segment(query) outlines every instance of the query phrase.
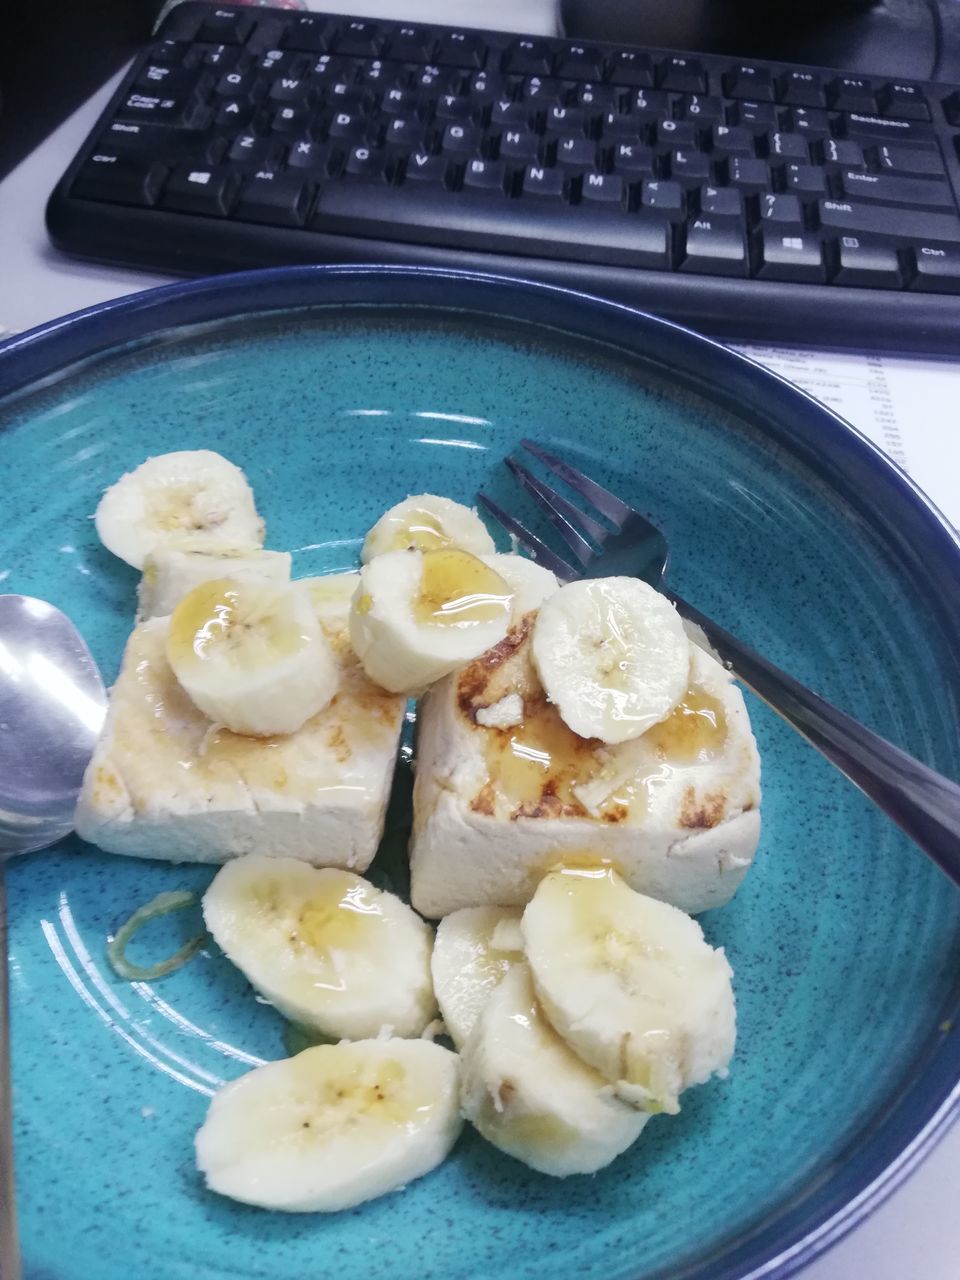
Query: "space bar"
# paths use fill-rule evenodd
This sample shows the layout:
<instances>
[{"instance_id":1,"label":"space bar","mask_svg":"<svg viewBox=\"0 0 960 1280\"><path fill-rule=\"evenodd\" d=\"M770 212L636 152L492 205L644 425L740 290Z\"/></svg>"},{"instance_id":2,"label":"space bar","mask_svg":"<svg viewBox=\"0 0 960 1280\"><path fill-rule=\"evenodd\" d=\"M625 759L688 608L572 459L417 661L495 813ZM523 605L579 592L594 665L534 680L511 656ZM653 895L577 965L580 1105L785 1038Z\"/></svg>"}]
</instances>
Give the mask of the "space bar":
<instances>
[{"instance_id":1,"label":"space bar","mask_svg":"<svg viewBox=\"0 0 960 1280\"><path fill-rule=\"evenodd\" d=\"M323 187L318 196L311 224L312 230L395 241L399 240L452 248L471 248L600 263L623 263L636 266L670 268L670 227L665 222L619 209L597 209L584 205L552 204L537 198L509 198L501 195L467 191L451 192L438 188L392 187L342 182Z\"/></svg>"}]
</instances>

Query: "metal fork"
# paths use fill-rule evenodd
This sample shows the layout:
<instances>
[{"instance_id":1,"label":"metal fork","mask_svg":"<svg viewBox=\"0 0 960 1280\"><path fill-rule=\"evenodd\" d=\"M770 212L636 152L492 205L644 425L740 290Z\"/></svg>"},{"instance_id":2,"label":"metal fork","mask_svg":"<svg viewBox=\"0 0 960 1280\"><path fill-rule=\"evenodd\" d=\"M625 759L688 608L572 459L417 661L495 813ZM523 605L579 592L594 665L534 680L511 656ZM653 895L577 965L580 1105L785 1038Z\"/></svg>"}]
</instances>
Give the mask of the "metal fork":
<instances>
[{"instance_id":1,"label":"metal fork","mask_svg":"<svg viewBox=\"0 0 960 1280\"><path fill-rule=\"evenodd\" d=\"M671 599L682 617L700 629L707 644L733 673L856 785L960 886L960 787L854 720L754 651L668 589L665 582L669 559L668 543L657 526L593 480L535 442L522 439L521 445L574 491L598 514L586 513L510 457L504 462L561 534L576 563L571 565L485 494L478 494L479 503L526 549L532 558L566 582L579 577L632 576L642 578ZM601 516L613 526L613 532L596 517Z\"/></svg>"}]
</instances>

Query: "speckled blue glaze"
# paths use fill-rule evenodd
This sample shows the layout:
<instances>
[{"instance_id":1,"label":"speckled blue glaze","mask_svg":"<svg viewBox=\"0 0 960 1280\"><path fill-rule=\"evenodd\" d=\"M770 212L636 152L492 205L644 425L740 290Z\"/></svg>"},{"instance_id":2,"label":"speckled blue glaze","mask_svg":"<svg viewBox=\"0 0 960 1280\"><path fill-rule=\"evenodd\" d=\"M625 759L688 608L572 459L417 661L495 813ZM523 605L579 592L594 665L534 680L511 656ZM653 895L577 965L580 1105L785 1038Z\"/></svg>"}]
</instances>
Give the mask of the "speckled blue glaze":
<instances>
[{"instance_id":1,"label":"speckled blue glaze","mask_svg":"<svg viewBox=\"0 0 960 1280\"><path fill-rule=\"evenodd\" d=\"M754 700L750 704L764 765L764 836L756 865L734 902L702 919L710 940L728 948L738 992L739 1043L730 1078L689 1093L679 1118L655 1118L638 1144L597 1177L555 1181L531 1172L466 1132L446 1165L402 1193L331 1218L270 1215L208 1195L194 1170L192 1140L213 1089L259 1060L283 1056L282 1023L214 949L156 986L118 982L104 962L104 938L138 903L164 888L205 888L213 871L109 857L73 841L14 863L9 871L16 1124L23 1246L30 1280L249 1280L616 1277L714 1280L790 1271L856 1220L919 1156L956 1100L960 1061L954 1018L960 965L960 909L945 880L845 781ZM957 542L900 475L827 413L751 365L669 325L563 291L429 272L316 268L179 286L108 307L0 347L0 389L33 384L0 402L0 472L4 488L0 589L46 596L73 615L111 678L131 622L136 575L99 548L90 519L101 488L149 454L177 448L218 448L248 471L274 548L293 548L296 573L347 567L375 515L407 493L428 489L470 502L479 486L517 503L498 461L523 434L546 439L663 523L673 546L673 585L692 601L823 693L945 772L959 774ZM198 919L158 922L140 954L175 946ZM403 770L391 820L395 849L405 820L409 777ZM220 324L217 317L310 304L314 307ZM62 364L107 352L50 379ZM347 302L390 303L362 311Z\"/></svg>"}]
</instances>

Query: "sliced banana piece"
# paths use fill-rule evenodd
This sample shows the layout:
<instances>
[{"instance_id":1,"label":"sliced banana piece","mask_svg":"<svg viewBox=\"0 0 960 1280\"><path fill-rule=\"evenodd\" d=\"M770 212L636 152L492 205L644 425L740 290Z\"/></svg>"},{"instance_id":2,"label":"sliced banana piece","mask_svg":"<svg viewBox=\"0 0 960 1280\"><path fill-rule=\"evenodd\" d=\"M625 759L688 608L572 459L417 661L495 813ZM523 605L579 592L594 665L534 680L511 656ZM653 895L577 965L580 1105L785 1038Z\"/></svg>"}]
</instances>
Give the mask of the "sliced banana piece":
<instances>
[{"instance_id":1,"label":"sliced banana piece","mask_svg":"<svg viewBox=\"0 0 960 1280\"><path fill-rule=\"evenodd\" d=\"M386 1039L310 1047L294 1057L261 1066L225 1086L213 1098L206 1119L195 1139L197 1164L211 1190L245 1203L290 1212L336 1212L398 1189L440 1165L451 1149L461 1129L458 1101L458 1058L448 1050L430 1042Z\"/></svg>"},{"instance_id":2,"label":"sliced banana piece","mask_svg":"<svg viewBox=\"0 0 960 1280\"><path fill-rule=\"evenodd\" d=\"M171 669L192 702L214 722L242 735L263 736L293 733L332 701L338 687L339 669L306 590L298 584L272 585L221 578L202 583L181 600L172 614L165 649Z\"/></svg>"},{"instance_id":3,"label":"sliced banana piece","mask_svg":"<svg viewBox=\"0 0 960 1280\"><path fill-rule=\"evenodd\" d=\"M521 927L538 997L553 1026L577 1054L615 1084L619 1096L648 1111L678 1112L680 1091L726 1071L735 1044L735 1007L730 968L722 949L711 948L697 922L672 906L632 891L612 869L569 869L546 875L524 912Z\"/></svg>"},{"instance_id":4,"label":"sliced banana piece","mask_svg":"<svg viewBox=\"0 0 960 1280\"><path fill-rule=\"evenodd\" d=\"M521 910L486 906L458 910L442 919L437 930L431 964L434 988L446 1029L459 1050L466 1042L488 998L513 964L522 959L522 936L520 930Z\"/></svg>"},{"instance_id":5,"label":"sliced banana piece","mask_svg":"<svg viewBox=\"0 0 960 1280\"><path fill-rule=\"evenodd\" d=\"M428 551L396 551L377 556L361 569L359 586L351 604L350 640L368 676L388 691L400 693L418 693L443 676L472 660L504 638L511 618L513 595L506 581L476 556L456 548Z\"/></svg>"},{"instance_id":6,"label":"sliced banana piece","mask_svg":"<svg viewBox=\"0 0 960 1280\"><path fill-rule=\"evenodd\" d=\"M552 572L526 557L509 553L492 554L479 557L506 581L514 596L513 609L513 621L518 621L527 613L538 608L550 596L559 589L559 581Z\"/></svg>"},{"instance_id":7,"label":"sliced banana piece","mask_svg":"<svg viewBox=\"0 0 960 1280\"><path fill-rule=\"evenodd\" d=\"M224 864L202 899L205 924L220 947L262 995L290 1020L334 1038L373 1038L386 1028L399 1037L419 1036L436 1014L430 971L432 932L407 904L351 872L331 868L315 869L295 859L250 855Z\"/></svg>"},{"instance_id":8,"label":"sliced banana piece","mask_svg":"<svg viewBox=\"0 0 960 1280\"><path fill-rule=\"evenodd\" d=\"M528 965L522 961L515 964L490 996L463 1051L462 1109L465 1115L492 1144L540 1172L561 1177L581 1173L593 1173L608 1164L638 1137L649 1116L619 1100L606 1080L568 1048L544 1016L536 1000Z\"/></svg>"},{"instance_id":9,"label":"sliced banana piece","mask_svg":"<svg viewBox=\"0 0 960 1280\"><path fill-rule=\"evenodd\" d=\"M389 552L410 550L425 551L454 547L479 555L494 554L495 546L489 533L474 510L445 497L429 494L422 494L409 497L391 508L379 519L366 536L361 552L361 560L365 565L376 556Z\"/></svg>"},{"instance_id":10,"label":"sliced banana piece","mask_svg":"<svg viewBox=\"0 0 960 1280\"><path fill-rule=\"evenodd\" d=\"M635 738L667 717L678 704L689 684L690 646L683 625L673 605L664 596L639 579L616 577L573 582L563 587L546 600L538 613L532 636L532 657L545 690L568 726L581 737L616 744Z\"/></svg>"},{"instance_id":11,"label":"sliced banana piece","mask_svg":"<svg viewBox=\"0 0 960 1280\"><path fill-rule=\"evenodd\" d=\"M171 546L185 550L247 553L261 548L264 537L264 523L257 513L253 493L241 469L214 451L201 450L175 452L152 457L124 476L104 492L94 516L98 536L108 550L138 569L143 567L146 556L157 548Z\"/></svg>"},{"instance_id":12,"label":"sliced banana piece","mask_svg":"<svg viewBox=\"0 0 960 1280\"><path fill-rule=\"evenodd\" d=\"M291 553L263 550L248 552L231 550L215 553L174 549L160 547L146 555L138 591L138 622L161 616L169 616L182 598L200 584L227 576L241 582L282 584L290 581L291 567Z\"/></svg>"}]
</instances>

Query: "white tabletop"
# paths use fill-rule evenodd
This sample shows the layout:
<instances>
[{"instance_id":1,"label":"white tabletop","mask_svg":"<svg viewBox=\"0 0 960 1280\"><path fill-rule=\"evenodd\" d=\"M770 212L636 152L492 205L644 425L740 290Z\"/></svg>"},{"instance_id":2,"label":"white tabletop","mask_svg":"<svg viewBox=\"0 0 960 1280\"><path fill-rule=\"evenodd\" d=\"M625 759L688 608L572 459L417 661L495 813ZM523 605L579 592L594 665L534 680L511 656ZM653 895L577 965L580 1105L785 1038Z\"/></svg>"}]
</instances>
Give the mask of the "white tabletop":
<instances>
[{"instance_id":1,"label":"white tabletop","mask_svg":"<svg viewBox=\"0 0 960 1280\"><path fill-rule=\"evenodd\" d=\"M170 281L170 277L85 264L67 259L49 246L44 228L45 200L112 92L111 80L0 184L0 246L3 264L0 291L0 328L22 329L101 301ZM960 1125L954 1127L916 1173L865 1223L802 1273L805 1280L956 1280L960 1272L960 1214L957 1207L960 1184Z\"/></svg>"}]
</instances>

